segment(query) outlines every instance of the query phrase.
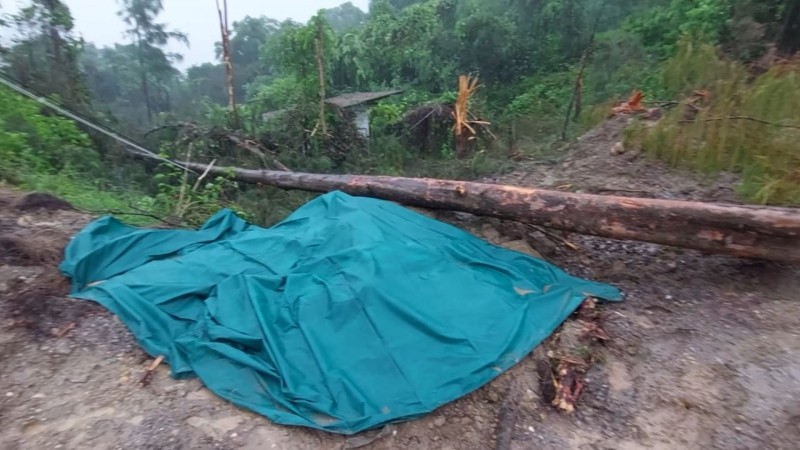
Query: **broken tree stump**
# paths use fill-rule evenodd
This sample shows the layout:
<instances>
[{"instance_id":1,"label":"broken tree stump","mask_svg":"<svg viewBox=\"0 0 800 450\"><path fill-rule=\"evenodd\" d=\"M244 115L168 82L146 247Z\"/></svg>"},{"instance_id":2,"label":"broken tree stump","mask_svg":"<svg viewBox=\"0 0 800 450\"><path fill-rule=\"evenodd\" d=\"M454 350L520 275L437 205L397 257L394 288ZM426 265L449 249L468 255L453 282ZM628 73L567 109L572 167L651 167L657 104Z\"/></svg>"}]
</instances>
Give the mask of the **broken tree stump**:
<instances>
[{"instance_id":1,"label":"broken tree stump","mask_svg":"<svg viewBox=\"0 0 800 450\"><path fill-rule=\"evenodd\" d=\"M341 191L351 195L378 198L408 205L429 208L462 211L478 215L508 219L561 230L615 239L639 241L742 257L800 264L800 209L733 205L672 200L650 199L584 194L462 181L396 177L316 174L221 167L212 167L210 173L223 176L231 174L237 181L317 192ZM204 164L190 163L189 168L199 171L208 169Z\"/></svg>"}]
</instances>

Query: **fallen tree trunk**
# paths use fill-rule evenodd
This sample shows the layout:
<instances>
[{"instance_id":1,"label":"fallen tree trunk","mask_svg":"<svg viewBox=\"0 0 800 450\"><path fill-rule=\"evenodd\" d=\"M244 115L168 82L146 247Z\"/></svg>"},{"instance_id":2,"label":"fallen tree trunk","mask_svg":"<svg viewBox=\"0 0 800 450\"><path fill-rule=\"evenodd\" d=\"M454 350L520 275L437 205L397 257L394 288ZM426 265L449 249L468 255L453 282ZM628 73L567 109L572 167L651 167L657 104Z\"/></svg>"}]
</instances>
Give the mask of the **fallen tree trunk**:
<instances>
[{"instance_id":1,"label":"fallen tree trunk","mask_svg":"<svg viewBox=\"0 0 800 450\"><path fill-rule=\"evenodd\" d=\"M339 190L352 195L378 198L421 207L461 211L475 214L519 221L556 229L616 239L640 241L742 257L794 263L800 263L800 209L717 204L670 200L648 199L571 193L473 182L377 176L331 175L215 167L209 172L219 175L232 174L237 181L275 186L280 188L324 192ZM190 163L189 168L199 171L208 169L204 164Z\"/></svg>"}]
</instances>

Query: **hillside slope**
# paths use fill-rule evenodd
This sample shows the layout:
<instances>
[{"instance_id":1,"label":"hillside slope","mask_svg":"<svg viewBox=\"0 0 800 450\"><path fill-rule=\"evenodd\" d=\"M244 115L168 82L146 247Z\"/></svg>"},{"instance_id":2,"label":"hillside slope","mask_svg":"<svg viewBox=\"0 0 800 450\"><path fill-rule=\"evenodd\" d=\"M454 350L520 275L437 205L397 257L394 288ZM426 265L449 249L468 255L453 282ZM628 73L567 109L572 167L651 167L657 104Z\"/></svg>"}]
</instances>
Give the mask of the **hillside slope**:
<instances>
[{"instance_id":1,"label":"hillside slope","mask_svg":"<svg viewBox=\"0 0 800 450\"><path fill-rule=\"evenodd\" d=\"M138 383L150 361L118 320L97 305L65 298L66 286L56 270L64 244L92 217L66 209L65 205L3 189L0 195L0 372L0 440L11 449L65 448L151 448L340 449L365 444L364 449L456 449L495 448L497 437L510 436L510 448L792 448L800 437L800 335L799 273L797 268L750 262L651 245L545 232L511 222L478 218L460 213L428 212L493 242L522 251L541 254L573 274L614 284L627 296L621 304L601 305L568 321L559 332L516 367L482 389L418 421L397 425L373 442L359 437L351 440L308 430L279 427L214 397L195 380L174 380L159 366L147 387ZM610 120L585 135L563 161L549 164L521 163L515 171L490 181L512 184L648 197L735 201L732 179L705 180L692 174L677 173L636 153L611 151L620 138L626 118ZM563 415L543 400L553 394L547 365L577 358L588 362L575 414ZM601 343L581 339L593 324L605 331Z\"/></svg>"}]
</instances>

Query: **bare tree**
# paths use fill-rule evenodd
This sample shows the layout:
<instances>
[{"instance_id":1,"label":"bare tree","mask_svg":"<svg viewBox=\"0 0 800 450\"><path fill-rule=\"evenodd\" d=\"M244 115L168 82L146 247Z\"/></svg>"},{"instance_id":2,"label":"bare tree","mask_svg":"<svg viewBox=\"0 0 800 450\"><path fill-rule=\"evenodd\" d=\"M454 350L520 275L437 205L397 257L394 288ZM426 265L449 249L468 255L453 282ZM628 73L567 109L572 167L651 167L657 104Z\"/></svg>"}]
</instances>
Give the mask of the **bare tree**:
<instances>
[{"instance_id":1,"label":"bare tree","mask_svg":"<svg viewBox=\"0 0 800 450\"><path fill-rule=\"evenodd\" d=\"M230 31L228 21L228 15L227 0L223 0L223 9L220 8L219 0L216 1L218 11L222 43L222 52L223 60L226 72L226 83L228 98L228 104L231 115L231 124L233 128L239 128L239 120L235 97L234 84L234 73L232 61L230 39Z\"/></svg>"}]
</instances>

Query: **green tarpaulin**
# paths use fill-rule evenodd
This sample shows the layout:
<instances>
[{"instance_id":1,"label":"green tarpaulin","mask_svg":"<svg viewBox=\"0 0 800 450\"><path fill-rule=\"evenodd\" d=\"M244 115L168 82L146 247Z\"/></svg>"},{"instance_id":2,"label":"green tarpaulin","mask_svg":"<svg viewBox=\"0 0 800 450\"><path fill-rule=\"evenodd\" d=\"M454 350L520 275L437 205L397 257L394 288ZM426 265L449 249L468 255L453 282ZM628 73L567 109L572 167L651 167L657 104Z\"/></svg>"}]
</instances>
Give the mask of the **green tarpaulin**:
<instances>
[{"instance_id":1,"label":"green tarpaulin","mask_svg":"<svg viewBox=\"0 0 800 450\"><path fill-rule=\"evenodd\" d=\"M108 216L92 222L69 243L61 269L72 281L72 296L98 302L119 316L149 355L164 355L175 377L197 377L219 396L280 423L348 434L423 415L480 387L519 361L571 314L587 295L615 301L621 297L614 287L573 278L548 262L489 244L465 232L392 203L333 192L309 202L279 224L267 229L248 224L228 210L220 211L199 230L152 230L132 228Z\"/></svg>"}]
</instances>

